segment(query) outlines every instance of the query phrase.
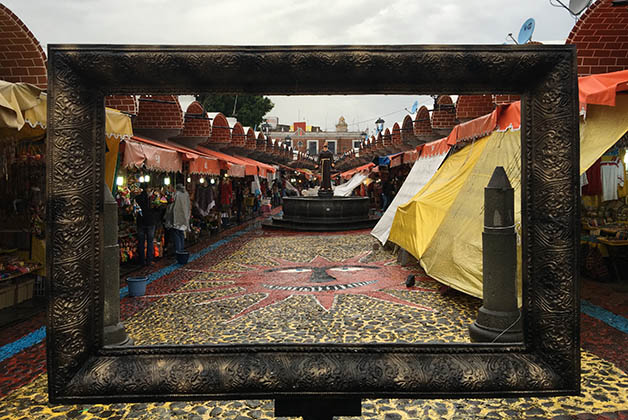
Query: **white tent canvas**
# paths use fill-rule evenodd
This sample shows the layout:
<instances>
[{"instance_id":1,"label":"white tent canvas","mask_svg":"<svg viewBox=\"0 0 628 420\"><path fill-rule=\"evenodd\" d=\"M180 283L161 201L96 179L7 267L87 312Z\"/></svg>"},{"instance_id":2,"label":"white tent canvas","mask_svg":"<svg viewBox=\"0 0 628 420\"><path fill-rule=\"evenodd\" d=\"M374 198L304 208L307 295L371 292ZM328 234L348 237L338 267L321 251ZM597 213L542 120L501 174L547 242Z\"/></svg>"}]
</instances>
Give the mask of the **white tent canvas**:
<instances>
[{"instance_id":1,"label":"white tent canvas","mask_svg":"<svg viewBox=\"0 0 628 420\"><path fill-rule=\"evenodd\" d=\"M402 186L387 209L371 232L371 235L379 240L383 245L387 241L389 236L397 208L406 203L417 193L421 190L436 172L447 155L447 151L442 154L437 154L427 157L421 157L415 162Z\"/></svg>"}]
</instances>

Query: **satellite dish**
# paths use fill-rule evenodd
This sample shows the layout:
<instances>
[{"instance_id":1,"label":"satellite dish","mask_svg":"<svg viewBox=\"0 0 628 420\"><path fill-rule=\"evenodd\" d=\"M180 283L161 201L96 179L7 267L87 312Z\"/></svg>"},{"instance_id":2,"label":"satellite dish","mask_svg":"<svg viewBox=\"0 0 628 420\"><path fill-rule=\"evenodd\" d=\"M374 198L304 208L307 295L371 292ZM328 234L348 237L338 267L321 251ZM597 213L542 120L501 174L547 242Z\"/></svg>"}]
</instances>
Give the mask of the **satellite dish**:
<instances>
[{"instance_id":1,"label":"satellite dish","mask_svg":"<svg viewBox=\"0 0 628 420\"><path fill-rule=\"evenodd\" d=\"M532 18L528 18L523 24L520 30L517 40L518 44L524 44L530 41L531 38L534 31L535 25L535 20Z\"/></svg>"},{"instance_id":2,"label":"satellite dish","mask_svg":"<svg viewBox=\"0 0 628 420\"><path fill-rule=\"evenodd\" d=\"M418 101L415 101L412 106L411 109L410 113L413 114L417 112L418 106Z\"/></svg>"},{"instance_id":3,"label":"satellite dish","mask_svg":"<svg viewBox=\"0 0 628 420\"><path fill-rule=\"evenodd\" d=\"M579 15L590 5L592 0L570 0L569 3L568 10L574 15Z\"/></svg>"}]
</instances>

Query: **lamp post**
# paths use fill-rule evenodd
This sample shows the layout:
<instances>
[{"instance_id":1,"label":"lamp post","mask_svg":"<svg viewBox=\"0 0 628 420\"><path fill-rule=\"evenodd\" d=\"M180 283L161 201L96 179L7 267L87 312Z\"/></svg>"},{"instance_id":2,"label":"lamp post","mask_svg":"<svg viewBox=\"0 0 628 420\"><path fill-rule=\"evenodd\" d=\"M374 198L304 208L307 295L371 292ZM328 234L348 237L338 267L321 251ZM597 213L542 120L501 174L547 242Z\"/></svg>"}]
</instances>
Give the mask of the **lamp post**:
<instances>
[{"instance_id":1,"label":"lamp post","mask_svg":"<svg viewBox=\"0 0 628 420\"><path fill-rule=\"evenodd\" d=\"M381 117L377 119L375 123L376 124L376 128L378 133L383 131L383 127L385 122Z\"/></svg>"}]
</instances>

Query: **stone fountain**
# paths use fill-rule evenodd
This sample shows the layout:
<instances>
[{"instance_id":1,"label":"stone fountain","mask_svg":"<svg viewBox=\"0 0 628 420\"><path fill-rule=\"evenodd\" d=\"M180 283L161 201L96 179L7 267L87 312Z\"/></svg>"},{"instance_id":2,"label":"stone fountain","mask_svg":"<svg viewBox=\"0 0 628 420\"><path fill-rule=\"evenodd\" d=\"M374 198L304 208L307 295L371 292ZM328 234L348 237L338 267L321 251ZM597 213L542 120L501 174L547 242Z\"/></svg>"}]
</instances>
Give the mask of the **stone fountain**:
<instances>
[{"instance_id":1,"label":"stone fountain","mask_svg":"<svg viewBox=\"0 0 628 420\"><path fill-rule=\"evenodd\" d=\"M370 202L369 197L337 197L333 195L333 190L331 186L331 168L333 164L333 154L324 147L319 156L319 164L322 174L321 185L317 196L311 197L283 197L283 214L279 216L273 216L270 221L263 223L263 227L308 231L338 231L371 228L378 222L379 216L369 216Z\"/></svg>"}]
</instances>

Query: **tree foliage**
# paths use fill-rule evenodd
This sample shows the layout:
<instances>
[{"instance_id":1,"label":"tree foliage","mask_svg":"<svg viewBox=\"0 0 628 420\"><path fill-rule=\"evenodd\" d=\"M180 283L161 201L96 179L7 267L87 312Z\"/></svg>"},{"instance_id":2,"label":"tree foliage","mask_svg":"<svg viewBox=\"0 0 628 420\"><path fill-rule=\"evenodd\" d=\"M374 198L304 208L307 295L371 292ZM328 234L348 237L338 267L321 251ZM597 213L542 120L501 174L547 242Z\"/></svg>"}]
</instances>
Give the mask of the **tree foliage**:
<instances>
[{"instance_id":1,"label":"tree foliage","mask_svg":"<svg viewBox=\"0 0 628 420\"><path fill-rule=\"evenodd\" d=\"M236 117L239 122L244 126L255 127L259 127L263 121L263 118L274 106L273 102L267 97L256 95L232 95L210 94L199 94L195 97L207 112L220 112L229 117Z\"/></svg>"}]
</instances>

